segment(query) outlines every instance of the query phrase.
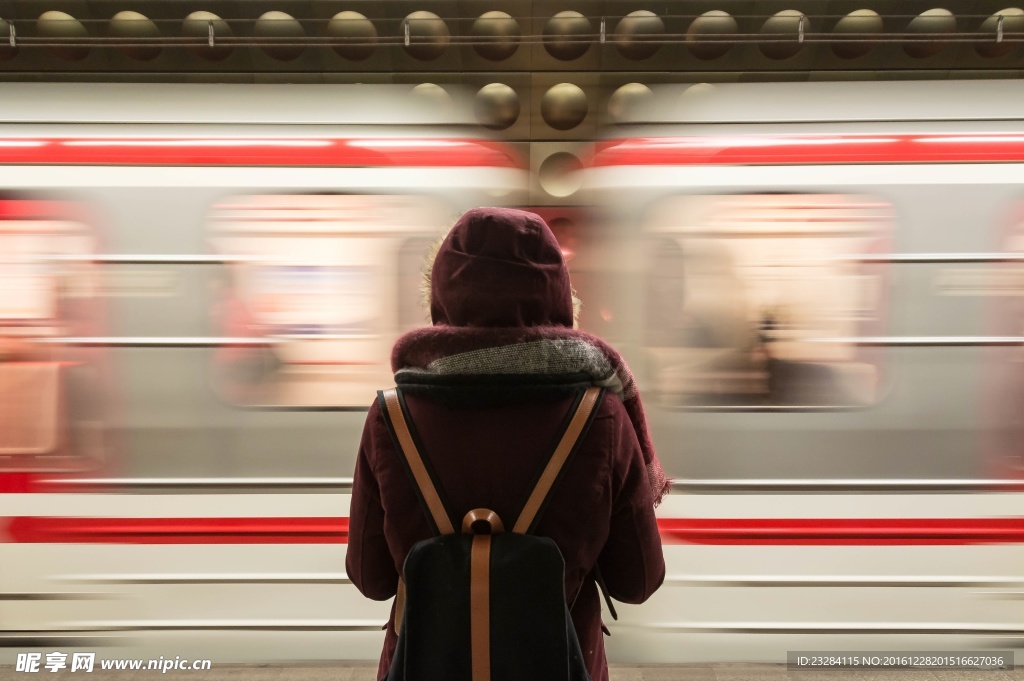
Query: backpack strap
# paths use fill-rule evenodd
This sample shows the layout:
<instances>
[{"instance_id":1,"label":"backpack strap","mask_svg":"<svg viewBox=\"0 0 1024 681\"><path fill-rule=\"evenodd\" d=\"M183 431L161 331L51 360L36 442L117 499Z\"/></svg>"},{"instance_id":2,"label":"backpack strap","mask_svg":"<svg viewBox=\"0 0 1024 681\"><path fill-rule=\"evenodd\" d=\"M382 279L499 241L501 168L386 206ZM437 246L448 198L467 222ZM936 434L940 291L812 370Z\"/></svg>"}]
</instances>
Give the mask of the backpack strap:
<instances>
[{"instance_id":1,"label":"backpack strap","mask_svg":"<svg viewBox=\"0 0 1024 681\"><path fill-rule=\"evenodd\" d=\"M443 534L455 534L455 529L417 447L411 432L407 418L396 387L378 393L388 416L388 425L396 441L398 452L405 461L412 476L421 500L438 533Z\"/></svg>"},{"instance_id":2,"label":"backpack strap","mask_svg":"<svg viewBox=\"0 0 1024 681\"><path fill-rule=\"evenodd\" d=\"M385 415L385 423L394 442L398 453L413 480L417 495L426 514L438 534L454 534L454 527L416 445L397 388L377 392ZM403 577L399 575L394 608L394 629L396 634L400 633L405 608L406 586Z\"/></svg>"},{"instance_id":3,"label":"backpack strap","mask_svg":"<svg viewBox=\"0 0 1024 681\"><path fill-rule=\"evenodd\" d=\"M564 465L576 448L583 435L588 428L596 406L604 390L597 386L588 388L579 401L574 414L530 495L513 527L512 532L521 534L533 532L538 515L546 501L550 491L564 469Z\"/></svg>"}]
</instances>

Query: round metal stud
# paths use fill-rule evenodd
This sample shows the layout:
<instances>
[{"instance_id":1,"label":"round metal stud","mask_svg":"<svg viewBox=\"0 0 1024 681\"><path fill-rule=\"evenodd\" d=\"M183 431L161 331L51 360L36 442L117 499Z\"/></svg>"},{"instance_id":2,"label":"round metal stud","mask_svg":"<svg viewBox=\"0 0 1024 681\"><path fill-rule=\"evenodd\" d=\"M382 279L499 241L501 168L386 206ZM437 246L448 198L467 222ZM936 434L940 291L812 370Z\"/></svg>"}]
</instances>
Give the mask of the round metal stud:
<instances>
[{"instance_id":1,"label":"round metal stud","mask_svg":"<svg viewBox=\"0 0 1024 681\"><path fill-rule=\"evenodd\" d=\"M517 51L521 37L521 33L519 25L508 13L497 11L491 11L483 14L475 21L471 29L471 34L474 40L473 49L483 58L492 61L501 61L509 58Z\"/></svg>"},{"instance_id":2,"label":"round metal stud","mask_svg":"<svg viewBox=\"0 0 1024 681\"><path fill-rule=\"evenodd\" d=\"M373 23L362 14L354 11L343 11L334 15L328 23L325 34L342 42L333 46L334 51L341 57L355 61L361 61L367 59L373 54L378 36L377 30Z\"/></svg>"},{"instance_id":3,"label":"round metal stud","mask_svg":"<svg viewBox=\"0 0 1024 681\"><path fill-rule=\"evenodd\" d=\"M269 11L260 16L256 22L254 29L254 35L259 39L266 39L270 41L276 41L285 44L274 44L270 42L262 47L264 52L275 59L283 61L290 61L298 58L304 52L304 47L299 44L286 44L305 38L305 32L301 24L289 14L278 11Z\"/></svg>"},{"instance_id":4,"label":"round metal stud","mask_svg":"<svg viewBox=\"0 0 1024 681\"><path fill-rule=\"evenodd\" d=\"M653 93L646 85L639 83L628 83L618 88L609 98L607 109L609 120L614 123L622 123L635 118L652 99Z\"/></svg>"},{"instance_id":5,"label":"round metal stud","mask_svg":"<svg viewBox=\"0 0 1024 681\"><path fill-rule=\"evenodd\" d=\"M877 35L883 33L883 21L878 13L869 9L861 9L851 12L838 21L832 31L833 35L832 49L836 56L846 59L852 59L864 56L869 53L875 43L857 37L868 35Z\"/></svg>"},{"instance_id":6,"label":"round metal stud","mask_svg":"<svg viewBox=\"0 0 1024 681\"><path fill-rule=\"evenodd\" d=\"M994 58L1007 56L1019 47L1019 43L1005 40L1004 36L1008 33L1018 34L1024 32L1024 9L1012 7L1000 10L986 19L979 28L979 32L990 35L991 40L976 45L977 52L985 57Z\"/></svg>"},{"instance_id":7,"label":"round metal stud","mask_svg":"<svg viewBox=\"0 0 1024 681\"><path fill-rule=\"evenodd\" d=\"M520 114L520 100L515 91L507 85L500 83L491 83L480 89L476 95L474 106L476 117L480 124L490 129L497 130L503 130L513 126Z\"/></svg>"},{"instance_id":8,"label":"round metal stud","mask_svg":"<svg viewBox=\"0 0 1024 681\"><path fill-rule=\"evenodd\" d=\"M593 28L589 20L577 11L562 11L550 18L546 24L543 33L543 43L547 52L554 58L564 61L570 61L583 56L589 49L594 37Z\"/></svg>"},{"instance_id":9,"label":"round metal stud","mask_svg":"<svg viewBox=\"0 0 1024 681\"><path fill-rule=\"evenodd\" d=\"M760 50L766 57L779 60L795 56L803 47L802 41L804 33L809 30L808 21L804 14L797 10L782 10L766 20L759 33L769 40L759 43Z\"/></svg>"},{"instance_id":10,"label":"round metal stud","mask_svg":"<svg viewBox=\"0 0 1024 681\"><path fill-rule=\"evenodd\" d=\"M572 83L562 83L549 88L541 100L541 116L551 127L562 131L571 129L579 125L586 117L588 110L588 103L586 95L582 89Z\"/></svg>"},{"instance_id":11,"label":"round metal stud","mask_svg":"<svg viewBox=\"0 0 1024 681\"><path fill-rule=\"evenodd\" d=\"M408 15L405 20L404 27L408 41L404 48L408 54L423 61L430 61L438 58L444 53L450 41L450 33L446 24L438 15L428 11L417 11Z\"/></svg>"},{"instance_id":12,"label":"round metal stud","mask_svg":"<svg viewBox=\"0 0 1024 681\"><path fill-rule=\"evenodd\" d=\"M663 20L653 12L645 10L639 10L631 13L620 20L615 29L613 40L620 53L624 57L634 60L640 60L648 58L654 55L660 47L658 41L664 33L665 29Z\"/></svg>"},{"instance_id":13,"label":"round metal stud","mask_svg":"<svg viewBox=\"0 0 1024 681\"><path fill-rule=\"evenodd\" d=\"M556 152L544 159L538 170L538 181L542 189L551 196L562 198L570 196L580 189L582 182L582 164L579 158L570 152Z\"/></svg>"},{"instance_id":14,"label":"round metal stud","mask_svg":"<svg viewBox=\"0 0 1024 681\"><path fill-rule=\"evenodd\" d=\"M685 41L688 50L696 57L707 60L719 58L728 52L734 43L726 37L738 33L738 25L735 19L728 13L720 10L713 10L704 13L693 21L687 30Z\"/></svg>"},{"instance_id":15,"label":"round metal stud","mask_svg":"<svg viewBox=\"0 0 1024 681\"><path fill-rule=\"evenodd\" d=\"M941 8L936 8L925 11L911 21L907 27L907 32L924 38L929 35L951 33L955 32L957 27L956 17L948 10ZM904 43L904 51L913 58L925 58L937 55L949 44L941 40L925 40L917 39Z\"/></svg>"},{"instance_id":16,"label":"round metal stud","mask_svg":"<svg viewBox=\"0 0 1024 681\"><path fill-rule=\"evenodd\" d=\"M410 93L436 112L450 112L453 108L454 104L450 95L443 87L433 83L423 83L415 86Z\"/></svg>"},{"instance_id":17,"label":"round metal stud","mask_svg":"<svg viewBox=\"0 0 1024 681\"><path fill-rule=\"evenodd\" d=\"M140 40L159 38L161 34L155 23L142 14L132 11L122 11L115 14L111 20L108 30L110 36L120 42L130 43ZM148 61L158 57L162 49L156 45L134 45L128 44L119 47L128 56L139 61Z\"/></svg>"},{"instance_id":18,"label":"round metal stud","mask_svg":"<svg viewBox=\"0 0 1024 681\"><path fill-rule=\"evenodd\" d=\"M215 14L207 11L197 11L189 14L182 23L182 35L189 38L197 38L197 43L188 47L193 54L212 61L219 61L228 57L233 49L228 45L218 44L219 39L234 36L228 23Z\"/></svg>"},{"instance_id":19,"label":"round metal stud","mask_svg":"<svg viewBox=\"0 0 1024 681\"><path fill-rule=\"evenodd\" d=\"M37 19L36 32L38 37L61 41L88 38L88 32L82 23L67 13L56 11L46 11ZM65 46L49 48L59 58L71 61L83 60L89 53L89 46Z\"/></svg>"}]
</instances>

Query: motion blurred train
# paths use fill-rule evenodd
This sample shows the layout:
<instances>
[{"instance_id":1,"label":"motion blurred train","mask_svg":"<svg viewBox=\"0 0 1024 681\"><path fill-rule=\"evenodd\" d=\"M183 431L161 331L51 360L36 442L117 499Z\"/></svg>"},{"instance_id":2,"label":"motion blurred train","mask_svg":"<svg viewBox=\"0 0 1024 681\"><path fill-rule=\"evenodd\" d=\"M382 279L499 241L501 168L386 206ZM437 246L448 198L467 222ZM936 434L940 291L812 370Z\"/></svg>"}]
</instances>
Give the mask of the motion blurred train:
<instances>
[{"instance_id":1,"label":"motion blurred train","mask_svg":"<svg viewBox=\"0 0 1024 681\"><path fill-rule=\"evenodd\" d=\"M363 600L343 574L349 486L364 413L378 388L390 385L389 350L399 333L426 323L418 291L423 254L463 210L479 204L525 205L528 177L514 151L477 136L458 114L417 109L404 93L369 87L3 85L0 134L0 664L25 651L98 651L102 657L174 657L235 661L375 660L390 605ZM607 644L613 662L785 661L787 651L1019 649L1024 632L1024 332L1024 84L978 81L959 83L768 84L664 89L596 146L580 181L590 220L573 234L558 233L585 310L580 324L620 347L637 373L662 462L676 482L658 511L668 566L666 585L647 605L622 607Z\"/></svg>"}]
</instances>

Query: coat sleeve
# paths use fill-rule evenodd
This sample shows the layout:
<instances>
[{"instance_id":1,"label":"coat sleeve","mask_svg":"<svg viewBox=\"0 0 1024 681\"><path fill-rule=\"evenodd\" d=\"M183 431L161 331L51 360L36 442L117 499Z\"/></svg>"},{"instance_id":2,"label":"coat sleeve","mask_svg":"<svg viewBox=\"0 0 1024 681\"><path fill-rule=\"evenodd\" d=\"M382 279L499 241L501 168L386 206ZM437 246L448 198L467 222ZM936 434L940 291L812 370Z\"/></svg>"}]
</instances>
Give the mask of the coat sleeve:
<instances>
[{"instance_id":1,"label":"coat sleeve","mask_svg":"<svg viewBox=\"0 0 1024 681\"><path fill-rule=\"evenodd\" d=\"M608 540L597 560L611 597L626 603L643 603L661 586L665 576L665 563L646 469L638 440L624 410L621 406L622 411L610 443L614 450L611 474L612 498L612 512Z\"/></svg>"},{"instance_id":2,"label":"coat sleeve","mask_svg":"<svg viewBox=\"0 0 1024 681\"><path fill-rule=\"evenodd\" d=\"M398 576L384 532L384 514L377 477L373 466L374 454L381 437L388 437L376 400L369 410L358 452L352 490L346 569L348 576L359 591L365 596L374 600L386 600L396 595Z\"/></svg>"}]
</instances>

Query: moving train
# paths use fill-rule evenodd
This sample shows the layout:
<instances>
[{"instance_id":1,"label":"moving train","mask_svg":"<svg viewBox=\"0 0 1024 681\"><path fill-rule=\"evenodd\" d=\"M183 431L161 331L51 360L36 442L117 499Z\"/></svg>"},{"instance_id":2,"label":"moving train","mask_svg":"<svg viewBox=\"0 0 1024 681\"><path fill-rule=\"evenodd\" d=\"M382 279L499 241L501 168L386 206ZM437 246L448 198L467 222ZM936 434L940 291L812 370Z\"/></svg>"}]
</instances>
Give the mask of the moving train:
<instances>
[{"instance_id":1,"label":"moving train","mask_svg":"<svg viewBox=\"0 0 1024 681\"><path fill-rule=\"evenodd\" d=\"M600 143L588 169L587 189L603 203L598 251L613 253L615 278L602 302L608 338L633 351L648 401L655 403L655 440L679 489L660 510L668 537L668 582L654 602L626 610L609 648L631 660L786 660L786 651L1019 648L1024 620L1020 608L1024 571L1021 424L1021 223L1024 88L1017 82L828 83L666 87L633 124Z\"/></svg>"},{"instance_id":2,"label":"moving train","mask_svg":"<svg viewBox=\"0 0 1024 681\"><path fill-rule=\"evenodd\" d=\"M24 650L98 650L103 657L183 657L230 661L376 660L389 605L363 600L343 574L348 493L362 421L376 389L390 385L388 350L401 332L426 323L417 292L423 254L463 210L479 204L525 205L529 177L514 151L477 136L456 113L416 108L405 92L362 86L101 86L5 84L0 124L0 457L0 664ZM761 84L666 88L598 143L581 176L588 222L573 235L559 233L584 309L581 324L619 346L637 373L658 449L675 490L658 509L668 565L666 584L648 604L621 607L607 644L612 662L785 661L787 651L1020 648L1024 630L1024 428L1018 406L1024 394L1024 189L1024 86L1011 82Z\"/></svg>"}]
</instances>

